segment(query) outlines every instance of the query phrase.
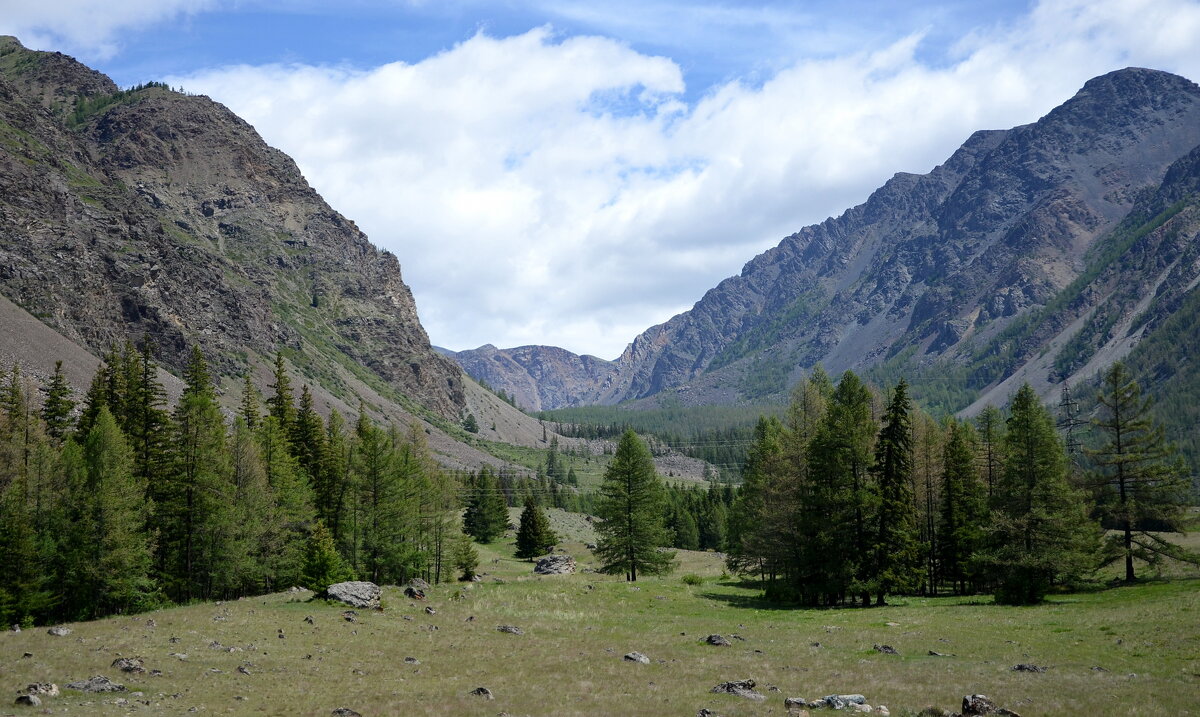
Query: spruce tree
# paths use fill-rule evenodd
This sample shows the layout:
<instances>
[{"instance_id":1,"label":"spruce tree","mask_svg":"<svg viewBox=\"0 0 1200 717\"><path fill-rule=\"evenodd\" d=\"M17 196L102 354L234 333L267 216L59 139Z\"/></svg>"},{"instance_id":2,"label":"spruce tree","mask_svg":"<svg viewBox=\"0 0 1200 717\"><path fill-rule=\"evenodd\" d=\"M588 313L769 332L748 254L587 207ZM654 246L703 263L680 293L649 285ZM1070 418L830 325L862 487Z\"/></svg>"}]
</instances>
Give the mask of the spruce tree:
<instances>
[{"instance_id":1,"label":"spruce tree","mask_svg":"<svg viewBox=\"0 0 1200 717\"><path fill-rule=\"evenodd\" d=\"M474 580L479 562L478 552L468 535L461 532L455 537L452 549L452 560L454 568L459 572L459 579L463 581Z\"/></svg>"},{"instance_id":2,"label":"spruce tree","mask_svg":"<svg viewBox=\"0 0 1200 717\"><path fill-rule=\"evenodd\" d=\"M638 574L662 574L673 569L674 552L661 550L671 539L663 523L665 502L663 488L656 474L650 453L644 442L631 430L627 430L620 439L612 461L606 470L597 501L596 514L603 520L598 526L599 537L595 553L602 562L601 573L625 574L627 581L636 581Z\"/></svg>"},{"instance_id":3,"label":"spruce tree","mask_svg":"<svg viewBox=\"0 0 1200 717\"><path fill-rule=\"evenodd\" d=\"M876 513L877 528L873 533L874 547L873 573L867 579L877 596L876 604L882 605L887 594L913 592L919 584L922 572L911 486L912 464L910 409L906 382L901 379L886 410L875 450L874 468L878 498Z\"/></svg>"},{"instance_id":4,"label":"spruce tree","mask_svg":"<svg viewBox=\"0 0 1200 717\"><path fill-rule=\"evenodd\" d=\"M258 392L251 379L251 375L248 371L243 378L242 394L239 406L239 415L245 423L248 430L252 432L256 430L262 418Z\"/></svg>"},{"instance_id":5,"label":"spruce tree","mask_svg":"<svg viewBox=\"0 0 1200 717\"><path fill-rule=\"evenodd\" d=\"M1100 530L1087 516L1087 503L1081 491L1072 488L1067 479L1067 464L1063 445L1056 432L1053 419L1030 386L1026 383L1016 394L1011 405L1005 440L1006 461L1003 473L993 491L993 517L988 536L988 547L980 557L996 587L996 602L1008 604L1033 604L1041 601L1053 585L1075 578L1094 567Z\"/></svg>"},{"instance_id":6,"label":"spruce tree","mask_svg":"<svg viewBox=\"0 0 1200 717\"><path fill-rule=\"evenodd\" d=\"M1123 363L1117 362L1104 374L1102 390L1098 398L1101 407L1100 414L1094 421L1105 441L1099 448L1088 452L1096 466L1090 477L1092 484L1099 488L1099 505L1105 520L1121 532L1110 537L1110 546L1123 562L1126 583L1136 581L1135 559L1154 565L1159 565L1164 556L1189 558L1180 548L1158 536L1159 532L1183 532L1188 488L1182 463L1176 451L1165 440L1162 427L1151 416L1152 400L1143 397L1139 386Z\"/></svg>"},{"instance_id":7,"label":"spruce tree","mask_svg":"<svg viewBox=\"0 0 1200 717\"><path fill-rule=\"evenodd\" d=\"M331 585L352 579L352 573L337 551L333 538L322 521L318 520L306 543L304 569L301 585L315 592L322 592Z\"/></svg>"},{"instance_id":8,"label":"spruce tree","mask_svg":"<svg viewBox=\"0 0 1200 717\"><path fill-rule=\"evenodd\" d=\"M939 512L938 537L938 560L943 578L949 581L954 591L960 594L967 592L970 559L982 545L986 515L986 490L980 480L975 458L974 434L970 425L951 420L948 429L948 436L943 453L943 482Z\"/></svg>"},{"instance_id":9,"label":"spruce tree","mask_svg":"<svg viewBox=\"0 0 1200 717\"><path fill-rule=\"evenodd\" d=\"M296 415L293 392L282 354L277 352L275 359L273 374L274 381L270 386L273 390L273 395L267 400L268 408L268 413L276 418L282 428L290 434Z\"/></svg>"},{"instance_id":10,"label":"spruce tree","mask_svg":"<svg viewBox=\"0 0 1200 717\"><path fill-rule=\"evenodd\" d=\"M480 469L470 493L467 508L463 519L464 531L476 541L482 543L490 543L502 535L508 524L508 513L505 497L491 469L485 465Z\"/></svg>"},{"instance_id":11,"label":"spruce tree","mask_svg":"<svg viewBox=\"0 0 1200 717\"><path fill-rule=\"evenodd\" d=\"M315 409L313 397L307 384L302 387L299 407L295 414L295 419L290 428L290 440L293 454L308 477L310 484L314 485L322 479L321 469L324 459L325 426L320 416Z\"/></svg>"},{"instance_id":12,"label":"spruce tree","mask_svg":"<svg viewBox=\"0 0 1200 717\"><path fill-rule=\"evenodd\" d=\"M302 470L291 453L288 437L276 418L271 414L262 419L257 434L257 441L260 458L271 495L271 508L263 538L271 547L267 550L267 578L271 586L288 587L299 584L302 577L304 542L314 516L312 492Z\"/></svg>"},{"instance_id":13,"label":"spruce tree","mask_svg":"<svg viewBox=\"0 0 1200 717\"><path fill-rule=\"evenodd\" d=\"M534 498L531 496L526 498L523 510L520 516L519 525L516 536L516 557L522 559L531 559L545 554L557 543L557 537L550 528L548 519Z\"/></svg>"},{"instance_id":14,"label":"spruce tree","mask_svg":"<svg viewBox=\"0 0 1200 717\"><path fill-rule=\"evenodd\" d=\"M41 415L46 427L47 433L57 441L61 441L71 429L73 422L72 413L76 404L71 398L73 393L62 371L62 361L55 361L55 370L47 387L46 394L42 407Z\"/></svg>"}]
</instances>

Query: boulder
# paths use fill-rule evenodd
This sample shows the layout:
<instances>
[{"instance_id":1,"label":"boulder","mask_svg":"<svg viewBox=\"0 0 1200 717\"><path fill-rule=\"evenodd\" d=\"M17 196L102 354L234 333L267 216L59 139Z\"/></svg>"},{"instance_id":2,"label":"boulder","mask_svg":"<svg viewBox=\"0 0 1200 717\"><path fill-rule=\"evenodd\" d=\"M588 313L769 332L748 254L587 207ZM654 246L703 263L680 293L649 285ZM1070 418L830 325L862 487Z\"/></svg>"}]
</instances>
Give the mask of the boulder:
<instances>
[{"instance_id":1,"label":"boulder","mask_svg":"<svg viewBox=\"0 0 1200 717\"><path fill-rule=\"evenodd\" d=\"M18 696L15 700L15 705L34 707L41 706L42 703L39 697L35 695L24 694Z\"/></svg>"},{"instance_id":2,"label":"boulder","mask_svg":"<svg viewBox=\"0 0 1200 717\"><path fill-rule=\"evenodd\" d=\"M802 698L785 698L784 703L785 709L791 710L796 709L804 708L809 706L808 702Z\"/></svg>"},{"instance_id":3,"label":"boulder","mask_svg":"<svg viewBox=\"0 0 1200 717\"><path fill-rule=\"evenodd\" d=\"M829 695L809 704L809 706L818 707L822 706L836 710L841 710L853 705L866 705L866 697L860 694L835 694Z\"/></svg>"},{"instance_id":4,"label":"boulder","mask_svg":"<svg viewBox=\"0 0 1200 717\"><path fill-rule=\"evenodd\" d=\"M429 590L431 586L426 580L419 578L414 578L406 583L406 587L410 587L416 590L424 591Z\"/></svg>"},{"instance_id":5,"label":"boulder","mask_svg":"<svg viewBox=\"0 0 1200 717\"><path fill-rule=\"evenodd\" d=\"M43 695L49 697L55 697L59 695L59 689L57 685L52 683L30 683L25 690L25 694L38 695Z\"/></svg>"},{"instance_id":6,"label":"boulder","mask_svg":"<svg viewBox=\"0 0 1200 717\"><path fill-rule=\"evenodd\" d=\"M68 636L73 631L69 628L61 626L56 626L48 629L47 634L54 636Z\"/></svg>"},{"instance_id":7,"label":"boulder","mask_svg":"<svg viewBox=\"0 0 1200 717\"><path fill-rule=\"evenodd\" d=\"M321 593L320 597L341 602L355 608L366 609L380 609L381 590L379 586L373 583L365 581L349 581L330 585Z\"/></svg>"},{"instance_id":8,"label":"boulder","mask_svg":"<svg viewBox=\"0 0 1200 717\"><path fill-rule=\"evenodd\" d=\"M534 568L534 573L542 575L552 575L571 574L576 571L576 562L570 555L555 554L543 557L538 560Z\"/></svg>"},{"instance_id":9,"label":"boulder","mask_svg":"<svg viewBox=\"0 0 1200 717\"><path fill-rule=\"evenodd\" d=\"M705 642L710 645L717 646L729 646L732 644L725 638L718 634L710 634L705 638Z\"/></svg>"},{"instance_id":10,"label":"boulder","mask_svg":"<svg viewBox=\"0 0 1200 717\"><path fill-rule=\"evenodd\" d=\"M999 707L992 701L984 695L980 694L963 696L961 711L962 717L978 717L995 714Z\"/></svg>"},{"instance_id":11,"label":"boulder","mask_svg":"<svg viewBox=\"0 0 1200 717\"><path fill-rule=\"evenodd\" d=\"M751 700L758 701L766 701L766 696L753 690L757 683L751 679L723 682L713 687L710 691L714 693L724 693Z\"/></svg>"},{"instance_id":12,"label":"boulder","mask_svg":"<svg viewBox=\"0 0 1200 717\"><path fill-rule=\"evenodd\" d=\"M114 660L110 665L126 673L146 673L143 658L135 658L121 657Z\"/></svg>"},{"instance_id":13,"label":"boulder","mask_svg":"<svg viewBox=\"0 0 1200 717\"><path fill-rule=\"evenodd\" d=\"M642 653L634 651L626 654L622 657L626 661L634 662L644 664L650 664L650 659Z\"/></svg>"},{"instance_id":14,"label":"boulder","mask_svg":"<svg viewBox=\"0 0 1200 717\"><path fill-rule=\"evenodd\" d=\"M89 693L101 693L122 692L126 690L124 685L113 682L106 677L101 675L97 675L87 680L68 683L66 688Z\"/></svg>"}]
</instances>

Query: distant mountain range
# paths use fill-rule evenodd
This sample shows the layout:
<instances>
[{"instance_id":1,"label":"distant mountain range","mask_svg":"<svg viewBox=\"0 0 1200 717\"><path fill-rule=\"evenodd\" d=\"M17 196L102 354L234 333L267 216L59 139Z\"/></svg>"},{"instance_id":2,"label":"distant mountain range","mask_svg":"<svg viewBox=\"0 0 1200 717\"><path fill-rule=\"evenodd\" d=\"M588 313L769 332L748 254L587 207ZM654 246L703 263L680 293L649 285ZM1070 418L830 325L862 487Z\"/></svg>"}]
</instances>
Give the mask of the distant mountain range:
<instances>
[{"instance_id":1,"label":"distant mountain range","mask_svg":"<svg viewBox=\"0 0 1200 717\"><path fill-rule=\"evenodd\" d=\"M532 409L654 401L665 393L687 405L782 400L790 386L818 363L833 374L852 368L883 384L905 375L927 405L954 412L985 401L1000 404L1025 380L1049 396L1062 381L1080 382L1118 357L1140 362L1139 346L1156 347L1195 306L1200 275L1198 184L1200 180L1200 87L1183 77L1148 69L1124 69L1090 80L1076 95L1033 124L973 134L948 160L925 175L898 173L860 205L789 236L712 289L689 310L636 336L619 358L611 362L550 347L482 348L450 354L469 374L513 395L520 404ZM1191 357L1188 367L1148 369L1142 375L1161 395L1176 377L1184 384L1200 348L1200 334L1177 336L1176 351Z\"/></svg>"}]
</instances>

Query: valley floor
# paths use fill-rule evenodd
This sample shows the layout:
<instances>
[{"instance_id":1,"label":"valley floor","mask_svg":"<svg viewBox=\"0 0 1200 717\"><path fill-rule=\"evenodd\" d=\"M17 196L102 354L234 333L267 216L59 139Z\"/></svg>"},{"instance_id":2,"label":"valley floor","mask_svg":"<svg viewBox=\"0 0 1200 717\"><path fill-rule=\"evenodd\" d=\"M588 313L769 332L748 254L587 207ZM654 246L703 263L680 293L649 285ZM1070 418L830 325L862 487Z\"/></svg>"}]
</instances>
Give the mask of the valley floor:
<instances>
[{"instance_id":1,"label":"valley floor","mask_svg":"<svg viewBox=\"0 0 1200 717\"><path fill-rule=\"evenodd\" d=\"M989 598L900 598L889 608L818 610L779 609L758 599L758 592L722 575L721 559L712 553L683 553L675 575L630 583L586 571L570 576L533 576L530 563L513 560L511 541L481 548L484 583L434 585L423 604L408 600L398 588L385 588L383 612L359 611L356 624L344 620L342 607L306 601L311 593L284 593L70 625L71 635L56 638L40 628L0 634L0 685L11 694L32 682L67 683L100 674L127 685L126 693L93 695L69 691L44 701L53 714L249 714L326 715L343 706L365 715L694 715L703 707L723 716L785 714L785 697L817 698L833 693L862 693L872 705L887 705L893 715L914 714L929 704L956 710L965 694L982 693L1022 715L1200 715L1200 579L1193 577L1089 593L1054 596L1048 605L1023 608L993 606ZM767 700L760 702L709 692L720 681L754 679ZM124 674L109 665L121 656L144 658L146 668L163 675ZM580 542L563 546L587 569L592 559ZM731 638L731 647L712 647L703 641L712 632ZM1047 667L1044 674L1012 671L1019 662ZM622 660L632 650L650 657L649 665ZM492 690L494 702L470 694L477 686ZM524 635L501 633L498 625L517 625ZM880 654L874 644L892 645L900 655ZM6 699L0 714L25 710ZM697 586L683 583L684 574L703 577Z\"/></svg>"}]
</instances>

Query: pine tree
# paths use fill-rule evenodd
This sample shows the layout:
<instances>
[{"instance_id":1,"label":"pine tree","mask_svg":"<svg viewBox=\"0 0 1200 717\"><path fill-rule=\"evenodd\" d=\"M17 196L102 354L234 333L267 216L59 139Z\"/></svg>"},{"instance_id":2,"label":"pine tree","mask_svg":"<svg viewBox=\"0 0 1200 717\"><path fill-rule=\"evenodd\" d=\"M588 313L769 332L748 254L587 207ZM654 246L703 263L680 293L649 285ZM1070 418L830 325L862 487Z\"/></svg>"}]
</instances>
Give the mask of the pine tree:
<instances>
[{"instance_id":1,"label":"pine tree","mask_svg":"<svg viewBox=\"0 0 1200 717\"><path fill-rule=\"evenodd\" d=\"M290 434L296 415L293 392L282 354L277 352L275 360L273 374L274 382L270 386L274 392L267 402L268 406L268 413L276 418L282 428Z\"/></svg>"},{"instance_id":2,"label":"pine tree","mask_svg":"<svg viewBox=\"0 0 1200 717\"><path fill-rule=\"evenodd\" d=\"M523 510L520 516L519 525L516 536L516 557L522 559L530 559L547 553L557 542L558 538L550 528L548 519L534 498L531 496L526 498Z\"/></svg>"},{"instance_id":3,"label":"pine tree","mask_svg":"<svg viewBox=\"0 0 1200 717\"><path fill-rule=\"evenodd\" d=\"M596 513L602 520L597 529L600 535L595 553L602 562L601 572L613 574L624 573L628 581L636 581L638 574L662 574L673 569L674 552L659 549L669 544L670 538L663 523L664 513L664 492L645 443L631 430L627 430L621 438L599 490Z\"/></svg>"},{"instance_id":4,"label":"pine tree","mask_svg":"<svg viewBox=\"0 0 1200 717\"><path fill-rule=\"evenodd\" d=\"M61 441L71 429L73 422L72 413L76 404L71 398L73 393L62 371L62 360L55 362L55 370L48 385L41 412L42 419L45 423L48 434L57 441Z\"/></svg>"},{"instance_id":5,"label":"pine tree","mask_svg":"<svg viewBox=\"0 0 1200 717\"><path fill-rule=\"evenodd\" d=\"M1140 388L1124 364L1118 361L1104 374L1103 389L1098 398L1102 409L1094 423L1106 440L1100 448L1088 452L1097 467L1091 476L1093 484L1100 488L1100 505L1104 519L1121 531L1109 540L1112 549L1124 562L1126 583L1136 581L1135 558L1157 566L1164 556L1187 557L1179 547L1159 537L1156 532L1184 532L1184 509L1187 499L1187 484L1182 464L1177 452L1165 440L1162 427L1151 418L1151 399L1142 397Z\"/></svg>"},{"instance_id":6,"label":"pine tree","mask_svg":"<svg viewBox=\"0 0 1200 717\"><path fill-rule=\"evenodd\" d=\"M318 520L306 544L304 568L301 585L315 592L322 592L331 585L352 579L352 573L337 551L333 538L322 521Z\"/></svg>"},{"instance_id":7,"label":"pine tree","mask_svg":"<svg viewBox=\"0 0 1200 717\"><path fill-rule=\"evenodd\" d=\"M876 444L874 469L879 500L876 512L877 528L873 533L874 545L873 573L868 580L877 595L876 603L882 606L886 594L913 592L920 582L921 569L911 487L912 463L910 409L906 382L901 379L885 412L883 425Z\"/></svg>"},{"instance_id":8,"label":"pine tree","mask_svg":"<svg viewBox=\"0 0 1200 717\"><path fill-rule=\"evenodd\" d=\"M959 594L967 592L970 558L982 545L986 515L986 490L980 481L975 456L974 433L969 425L951 421L948 428L948 437L943 452L943 483L939 508L938 541L938 557L942 577L950 582L953 589Z\"/></svg>"},{"instance_id":9,"label":"pine tree","mask_svg":"<svg viewBox=\"0 0 1200 717\"><path fill-rule=\"evenodd\" d=\"M1099 534L1098 527L1087 517L1087 504L1081 492L1068 484L1066 457L1052 418L1029 385L1025 384L1016 394L1011 405L1005 440L1006 461L1004 471L993 491L993 513L988 538L989 547L982 553L980 561L996 584L996 601L1008 604L1030 604L1040 602L1054 584L1075 578L1094 567Z\"/></svg>"},{"instance_id":10,"label":"pine tree","mask_svg":"<svg viewBox=\"0 0 1200 717\"><path fill-rule=\"evenodd\" d=\"M502 535L508 524L508 515L505 497L491 469L485 465L480 469L471 492L464 518L464 531L476 541L482 543L490 543Z\"/></svg>"}]
</instances>

